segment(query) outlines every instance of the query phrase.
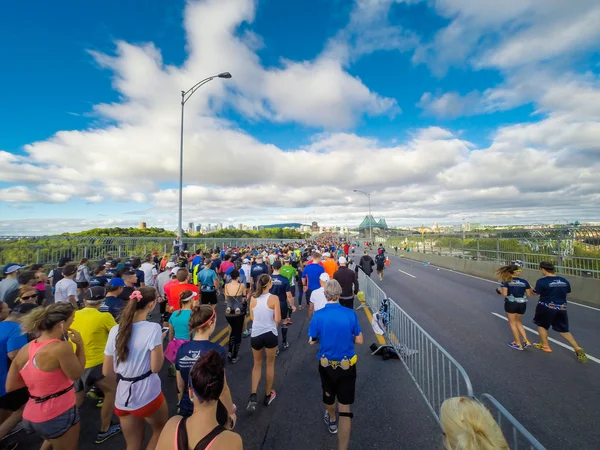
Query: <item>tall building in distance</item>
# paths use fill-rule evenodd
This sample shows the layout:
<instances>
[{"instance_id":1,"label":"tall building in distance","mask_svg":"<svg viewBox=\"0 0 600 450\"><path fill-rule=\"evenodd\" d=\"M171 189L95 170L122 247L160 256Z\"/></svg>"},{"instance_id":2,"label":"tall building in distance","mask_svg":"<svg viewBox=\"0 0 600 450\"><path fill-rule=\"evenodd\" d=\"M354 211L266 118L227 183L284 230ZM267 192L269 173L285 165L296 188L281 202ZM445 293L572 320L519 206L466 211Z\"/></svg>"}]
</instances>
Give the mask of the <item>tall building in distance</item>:
<instances>
[{"instance_id":1,"label":"tall building in distance","mask_svg":"<svg viewBox=\"0 0 600 450\"><path fill-rule=\"evenodd\" d=\"M219 222L220 223L217 223L216 227L217 231L222 230L223 228L223 224Z\"/></svg>"},{"instance_id":2,"label":"tall building in distance","mask_svg":"<svg viewBox=\"0 0 600 450\"><path fill-rule=\"evenodd\" d=\"M210 223L208 223L206 229L207 232L211 232L212 231L212 227Z\"/></svg>"},{"instance_id":3,"label":"tall building in distance","mask_svg":"<svg viewBox=\"0 0 600 450\"><path fill-rule=\"evenodd\" d=\"M201 224L199 224L195 226L195 231L196 233L200 233L201 231Z\"/></svg>"},{"instance_id":4,"label":"tall building in distance","mask_svg":"<svg viewBox=\"0 0 600 450\"><path fill-rule=\"evenodd\" d=\"M147 227L147 226L146 222L139 222L138 227L138 229L146 229Z\"/></svg>"},{"instance_id":5,"label":"tall building in distance","mask_svg":"<svg viewBox=\"0 0 600 450\"><path fill-rule=\"evenodd\" d=\"M242 230L244 229L244 225L241 223L239 224L238 225L238 230Z\"/></svg>"},{"instance_id":6,"label":"tall building in distance","mask_svg":"<svg viewBox=\"0 0 600 450\"><path fill-rule=\"evenodd\" d=\"M188 222L188 226L186 232L188 233L192 233L194 230L194 224L195 223L191 222L189 224Z\"/></svg>"}]
</instances>

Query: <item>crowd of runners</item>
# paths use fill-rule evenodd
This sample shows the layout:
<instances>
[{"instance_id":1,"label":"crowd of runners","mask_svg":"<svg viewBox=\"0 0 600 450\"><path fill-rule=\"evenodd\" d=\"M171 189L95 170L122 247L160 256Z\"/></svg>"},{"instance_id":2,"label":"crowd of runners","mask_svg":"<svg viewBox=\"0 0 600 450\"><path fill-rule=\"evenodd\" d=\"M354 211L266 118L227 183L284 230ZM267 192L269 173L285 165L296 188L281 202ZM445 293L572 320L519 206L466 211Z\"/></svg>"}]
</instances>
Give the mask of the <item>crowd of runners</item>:
<instances>
[{"instance_id":1,"label":"crowd of runners","mask_svg":"<svg viewBox=\"0 0 600 450\"><path fill-rule=\"evenodd\" d=\"M337 241L333 236L324 236L312 242L261 247L226 248L164 255L152 254L124 261L108 256L91 269L86 258L75 264L65 258L48 275L41 266L6 265L0 287L0 374L0 449L16 449L21 428L43 439L41 449L69 450L79 448L79 408L86 396L94 398L100 408L100 427L94 441L99 444L122 432L129 450L141 449L145 441L145 421L152 431L146 449L242 449L242 438L233 431L237 420L237 408L227 382L225 366L238 363L243 339L248 336L253 358L247 399L238 399L251 414L260 402L267 407L278 398L274 386L276 356L290 347L287 337L295 311L307 308L308 345L314 345L322 391L323 419L329 432L338 435L338 449L348 449L357 373L356 345L363 344L363 335L354 308L359 288L357 270L371 276L375 268L380 281L389 261L384 248ZM553 266L542 264L544 275L533 291L527 281L519 278L520 266L512 264L497 271L503 284L497 291L505 297L505 307L514 338L511 347L520 350L530 345L519 318L525 313L526 295L541 294L534 321L540 329L541 343L535 346L550 353L546 330L551 326L572 344L580 361L585 361L585 353L569 333L565 305L569 281L555 276ZM441 418L447 449L477 449L477 438L496 443L486 448L507 448L501 432L487 411L468 399L450 399L443 405ZM166 359L178 393L177 415L169 419L162 383L158 375ZM224 302L224 315L231 329L226 349L210 340L217 324L217 302ZM458 444L466 429L477 423L482 428L469 444ZM266 392L259 398L258 390L264 367ZM467 409L473 423L455 417L465 417Z\"/></svg>"}]
</instances>

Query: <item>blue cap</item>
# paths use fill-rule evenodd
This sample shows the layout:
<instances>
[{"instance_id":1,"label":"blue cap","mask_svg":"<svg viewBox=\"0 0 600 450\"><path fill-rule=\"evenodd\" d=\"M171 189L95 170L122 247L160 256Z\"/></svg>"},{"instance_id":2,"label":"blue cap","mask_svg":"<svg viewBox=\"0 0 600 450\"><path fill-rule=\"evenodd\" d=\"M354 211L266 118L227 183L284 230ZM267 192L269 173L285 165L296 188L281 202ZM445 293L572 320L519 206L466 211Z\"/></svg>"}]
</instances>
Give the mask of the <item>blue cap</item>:
<instances>
[{"instance_id":1,"label":"blue cap","mask_svg":"<svg viewBox=\"0 0 600 450\"><path fill-rule=\"evenodd\" d=\"M123 279L121 278L113 278L109 281L108 285L110 286L117 287L125 287L125 283Z\"/></svg>"},{"instance_id":2,"label":"blue cap","mask_svg":"<svg viewBox=\"0 0 600 450\"><path fill-rule=\"evenodd\" d=\"M16 264L12 263L14 264L8 264L4 267L3 272L6 275L10 274L22 269L26 268L28 266Z\"/></svg>"}]
</instances>

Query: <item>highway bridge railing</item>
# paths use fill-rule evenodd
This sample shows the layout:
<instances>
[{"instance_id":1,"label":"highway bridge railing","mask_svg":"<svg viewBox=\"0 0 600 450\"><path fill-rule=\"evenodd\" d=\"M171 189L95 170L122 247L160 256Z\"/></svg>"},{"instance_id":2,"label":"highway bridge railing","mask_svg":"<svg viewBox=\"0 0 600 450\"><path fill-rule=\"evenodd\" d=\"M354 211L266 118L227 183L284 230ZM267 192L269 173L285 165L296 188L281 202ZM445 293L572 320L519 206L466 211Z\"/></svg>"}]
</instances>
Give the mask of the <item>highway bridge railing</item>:
<instances>
[{"instance_id":1,"label":"highway bridge railing","mask_svg":"<svg viewBox=\"0 0 600 450\"><path fill-rule=\"evenodd\" d=\"M364 294L364 303L356 309L369 308L382 331L386 342L376 347L372 353L376 354L385 348L392 350L399 358L413 380L435 419L440 424L440 407L446 399L459 396L475 398L473 387L468 374L462 366L402 308L384 293L372 278L359 269L358 274L359 287ZM525 449L546 450L528 430L490 394L482 394L478 400L491 411L504 434L512 450Z\"/></svg>"},{"instance_id":2,"label":"highway bridge railing","mask_svg":"<svg viewBox=\"0 0 600 450\"><path fill-rule=\"evenodd\" d=\"M565 226L547 228L464 232L422 233L404 233L404 236L390 237L386 240L386 246L403 249L405 244L413 251L465 259L493 262L499 264L506 264L517 260L522 262L524 269L538 269L540 261L549 261L554 263L559 274L600 279L600 227Z\"/></svg>"},{"instance_id":3,"label":"highway bridge railing","mask_svg":"<svg viewBox=\"0 0 600 450\"><path fill-rule=\"evenodd\" d=\"M141 257L149 253L158 252L161 256L166 253L170 254L173 250L173 238L151 237L73 237L61 236L20 238L16 237L0 236L0 265L11 263L55 265L63 257L68 257L77 262L83 258L87 258L91 261L101 259L109 255L115 258L128 258L133 255ZM194 252L197 248L206 249L229 247L270 245L298 241L286 239L232 238L183 238L184 249Z\"/></svg>"}]
</instances>

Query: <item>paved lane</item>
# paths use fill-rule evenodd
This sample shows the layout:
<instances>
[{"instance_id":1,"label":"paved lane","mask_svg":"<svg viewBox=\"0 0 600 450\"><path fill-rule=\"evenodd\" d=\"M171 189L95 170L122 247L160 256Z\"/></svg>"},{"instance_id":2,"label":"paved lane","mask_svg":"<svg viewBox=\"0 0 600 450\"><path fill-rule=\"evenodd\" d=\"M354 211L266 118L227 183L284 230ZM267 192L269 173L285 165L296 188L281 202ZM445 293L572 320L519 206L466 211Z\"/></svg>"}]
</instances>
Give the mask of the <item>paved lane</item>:
<instances>
[{"instance_id":1,"label":"paved lane","mask_svg":"<svg viewBox=\"0 0 600 450\"><path fill-rule=\"evenodd\" d=\"M534 349L518 352L509 348L506 343L512 340L507 322L492 314L504 315L502 298L494 292L494 285L490 282L405 259L391 256L391 263L386 270L386 275L381 287L463 365L471 378L477 395L487 391L507 407L548 449L598 449L600 440L600 382L600 364L591 361L585 366L576 362L573 352L554 344L552 355ZM600 311L571 305L569 311L571 327L575 337L590 354L600 358L600 340L597 333L600 328ZM523 323L533 329L537 328L531 323L535 303L531 301ZM551 336L562 341L558 334L551 332ZM535 341L537 336L531 335L530 340Z\"/></svg>"},{"instance_id":2,"label":"paved lane","mask_svg":"<svg viewBox=\"0 0 600 450\"><path fill-rule=\"evenodd\" d=\"M278 398L267 408L259 405L255 414L246 413L245 408L249 396L252 359L249 339L243 339L239 364L227 366L227 376L234 400L239 409L237 430L242 436L245 450L332 450L337 448L337 438L328 433L323 422L323 410L321 403L320 381L317 370L316 348L307 344L307 314L305 309L294 314L289 336L290 348L282 352L276 361L275 386ZM356 403L354 409L353 429L350 448L354 450L399 450L430 449L439 447L440 431L411 379L400 362L396 360L383 361L380 357L370 355L369 347L376 339L364 312L359 310L359 319L365 335L365 345L357 346L359 358ZM125 447L122 436L115 437L101 445L95 445L93 441L99 425L99 412L91 400L87 400L81 409L82 427L79 448L83 450L121 449ZM176 406L175 379L167 376L166 363L161 374L164 392L169 404L170 415L175 414ZM227 339L227 332L218 332L226 328L226 322L222 313L223 307L221 303L218 308L218 319L217 334L220 342ZM33 436L24 436L21 432L22 448L36 448L40 441ZM264 391L264 383L259 388L259 397Z\"/></svg>"}]
</instances>

